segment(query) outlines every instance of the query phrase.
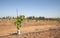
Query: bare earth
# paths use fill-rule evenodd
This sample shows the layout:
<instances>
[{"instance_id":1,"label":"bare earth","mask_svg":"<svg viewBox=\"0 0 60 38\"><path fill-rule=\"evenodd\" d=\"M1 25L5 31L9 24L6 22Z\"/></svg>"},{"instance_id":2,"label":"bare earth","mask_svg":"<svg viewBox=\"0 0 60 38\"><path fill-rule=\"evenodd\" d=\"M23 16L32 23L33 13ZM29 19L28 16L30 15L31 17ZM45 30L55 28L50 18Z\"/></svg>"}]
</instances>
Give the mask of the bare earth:
<instances>
[{"instance_id":1,"label":"bare earth","mask_svg":"<svg viewBox=\"0 0 60 38\"><path fill-rule=\"evenodd\" d=\"M29 20L28 22L27 20L23 21L23 26L20 28L22 34L24 34L24 33L31 33L32 34L32 36L28 34L28 37L26 37L26 38L30 38L30 36L31 36L31 38L34 38L34 37L32 37L33 36L33 31L36 36L36 32L38 32L39 33L40 31L45 31L45 30L54 29L54 28L60 28L60 23L58 23L57 21L46 21L46 20L45 21L41 20L41 21L37 21L37 22L35 20ZM11 38L17 38L18 36L7 36L7 35L10 35L10 34L16 33L17 29L16 29L16 26L14 25L13 20L6 20L5 18L4 20L0 20L0 36L7 36L6 38L8 37L11 37ZM22 37L26 35L21 35L21 38L25 38L25 37ZM40 37L36 37L36 38L44 38L44 37L41 37L42 35ZM49 38L49 37L46 36L46 38ZM48 31L47 33L51 31ZM50 38L53 38L53 37L50 37ZM60 33L60 31L58 31ZM43 32L46 33L46 32ZM39 34L38 35L39 36ZM45 34L44 34L45 35ZM60 37L59 38L60 38Z\"/></svg>"}]
</instances>

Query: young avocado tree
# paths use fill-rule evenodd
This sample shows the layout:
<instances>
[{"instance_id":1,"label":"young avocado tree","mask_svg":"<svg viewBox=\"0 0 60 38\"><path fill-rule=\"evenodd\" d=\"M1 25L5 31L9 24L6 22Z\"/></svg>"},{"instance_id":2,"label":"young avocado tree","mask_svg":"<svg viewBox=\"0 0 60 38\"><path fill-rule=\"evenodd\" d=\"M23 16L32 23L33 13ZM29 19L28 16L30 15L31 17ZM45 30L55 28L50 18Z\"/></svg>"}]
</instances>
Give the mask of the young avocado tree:
<instances>
[{"instance_id":1,"label":"young avocado tree","mask_svg":"<svg viewBox=\"0 0 60 38\"><path fill-rule=\"evenodd\" d=\"M16 25L17 30L17 34L20 35L21 34L20 29L20 28L22 25L22 23L25 18L25 16L23 15L19 15L21 16L17 16L17 17L14 21L15 26Z\"/></svg>"}]
</instances>

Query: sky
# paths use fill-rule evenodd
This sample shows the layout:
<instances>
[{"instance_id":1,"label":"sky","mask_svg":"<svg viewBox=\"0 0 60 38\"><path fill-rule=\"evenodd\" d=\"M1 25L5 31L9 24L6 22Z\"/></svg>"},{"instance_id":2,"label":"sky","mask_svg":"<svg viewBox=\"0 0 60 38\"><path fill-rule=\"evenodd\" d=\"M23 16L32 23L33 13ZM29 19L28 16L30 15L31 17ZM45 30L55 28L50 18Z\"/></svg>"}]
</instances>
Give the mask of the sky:
<instances>
[{"instance_id":1,"label":"sky","mask_svg":"<svg viewBox=\"0 0 60 38\"><path fill-rule=\"evenodd\" d=\"M60 18L60 0L0 0L0 17L8 16L12 16L16 17L17 15L17 9L18 11L18 15L25 15L26 17L29 16L37 16L50 17L55 17L53 18L58 17Z\"/></svg>"}]
</instances>

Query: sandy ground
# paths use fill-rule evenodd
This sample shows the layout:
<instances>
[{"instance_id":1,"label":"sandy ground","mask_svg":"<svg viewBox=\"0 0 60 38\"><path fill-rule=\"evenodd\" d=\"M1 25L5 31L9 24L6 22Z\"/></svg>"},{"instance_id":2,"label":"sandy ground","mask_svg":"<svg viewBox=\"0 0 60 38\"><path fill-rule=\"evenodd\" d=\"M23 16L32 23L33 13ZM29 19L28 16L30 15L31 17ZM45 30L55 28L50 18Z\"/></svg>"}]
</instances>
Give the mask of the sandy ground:
<instances>
[{"instance_id":1,"label":"sandy ground","mask_svg":"<svg viewBox=\"0 0 60 38\"><path fill-rule=\"evenodd\" d=\"M47 30L51 28L56 28L56 26L59 26L60 28L60 24L58 22L54 21L37 21L37 22L33 20L28 21L30 22L26 21L25 22L24 20L23 25L20 29L22 34L23 33L34 32L38 31ZM6 21L8 20L3 20L2 22L0 19L0 36L3 36L8 35L14 33L18 32L17 31L16 27L15 26L12 21L13 20Z\"/></svg>"}]
</instances>

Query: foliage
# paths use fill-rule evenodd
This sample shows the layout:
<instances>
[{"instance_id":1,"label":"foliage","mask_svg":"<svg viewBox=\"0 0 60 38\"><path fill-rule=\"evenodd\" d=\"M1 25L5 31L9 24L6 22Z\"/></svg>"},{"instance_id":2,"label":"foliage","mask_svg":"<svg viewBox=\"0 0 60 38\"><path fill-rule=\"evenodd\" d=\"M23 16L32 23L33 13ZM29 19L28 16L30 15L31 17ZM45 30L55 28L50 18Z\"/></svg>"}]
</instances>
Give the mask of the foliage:
<instances>
[{"instance_id":1,"label":"foliage","mask_svg":"<svg viewBox=\"0 0 60 38\"><path fill-rule=\"evenodd\" d=\"M5 17L2 17L2 19L5 19Z\"/></svg>"},{"instance_id":2,"label":"foliage","mask_svg":"<svg viewBox=\"0 0 60 38\"><path fill-rule=\"evenodd\" d=\"M42 20L46 18L44 17L42 17L38 16L40 17L30 16L26 18L28 19L37 20Z\"/></svg>"},{"instance_id":3,"label":"foliage","mask_svg":"<svg viewBox=\"0 0 60 38\"><path fill-rule=\"evenodd\" d=\"M31 16L27 17L27 19L39 21L37 20L47 20L58 21L60 24L60 18L47 18L39 16L40 17Z\"/></svg>"},{"instance_id":4,"label":"foliage","mask_svg":"<svg viewBox=\"0 0 60 38\"><path fill-rule=\"evenodd\" d=\"M25 16L23 15L18 16L14 21L14 23L16 26L18 30L22 25L22 21L24 20Z\"/></svg>"}]
</instances>

